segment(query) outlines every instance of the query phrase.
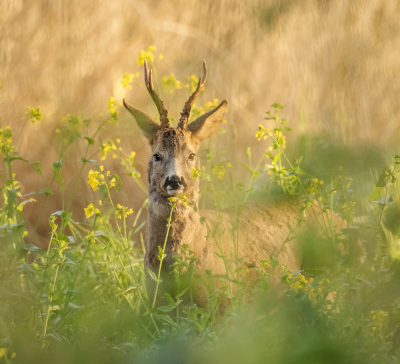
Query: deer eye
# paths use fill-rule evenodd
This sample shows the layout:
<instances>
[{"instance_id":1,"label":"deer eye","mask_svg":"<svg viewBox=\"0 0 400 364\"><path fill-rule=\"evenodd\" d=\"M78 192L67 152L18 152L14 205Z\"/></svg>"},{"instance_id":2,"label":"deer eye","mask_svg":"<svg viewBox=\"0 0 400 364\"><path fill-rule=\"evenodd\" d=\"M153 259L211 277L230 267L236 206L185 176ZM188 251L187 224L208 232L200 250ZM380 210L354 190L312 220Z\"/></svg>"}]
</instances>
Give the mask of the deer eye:
<instances>
[{"instance_id":1,"label":"deer eye","mask_svg":"<svg viewBox=\"0 0 400 364\"><path fill-rule=\"evenodd\" d=\"M156 154L154 154L153 157L155 162L157 162L161 161L161 159L160 155Z\"/></svg>"},{"instance_id":2,"label":"deer eye","mask_svg":"<svg viewBox=\"0 0 400 364\"><path fill-rule=\"evenodd\" d=\"M192 153L188 155L190 156L187 158L191 161L193 161L195 156L195 155L196 154Z\"/></svg>"}]
</instances>

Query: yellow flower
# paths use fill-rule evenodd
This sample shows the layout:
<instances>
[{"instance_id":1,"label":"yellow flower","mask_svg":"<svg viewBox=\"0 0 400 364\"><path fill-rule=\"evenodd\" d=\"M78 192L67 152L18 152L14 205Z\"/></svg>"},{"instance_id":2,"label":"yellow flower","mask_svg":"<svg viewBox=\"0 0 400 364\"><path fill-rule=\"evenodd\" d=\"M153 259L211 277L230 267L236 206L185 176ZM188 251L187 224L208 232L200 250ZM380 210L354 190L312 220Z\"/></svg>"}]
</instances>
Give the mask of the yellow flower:
<instances>
[{"instance_id":1,"label":"yellow flower","mask_svg":"<svg viewBox=\"0 0 400 364\"><path fill-rule=\"evenodd\" d=\"M132 208L130 209L119 204L117 206L117 211L116 209L115 213L117 217L117 218L121 219L122 217L126 218L129 215L133 213L133 209Z\"/></svg>"},{"instance_id":2,"label":"yellow flower","mask_svg":"<svg viewBox=\"0 0 400 364\"><path fill-rule=\"evenodd\" d=\"M224 164L218 164L212 168L212 174L217 176L218 179L222 179L224 177L225 173L225 169L223 165Z\"/></svg>"},{"instance_id":3,"label":"yellow flower","mask_svg":"<svg viewBox=\"0 0 400 364\"><path fill-rule=\"evenodd\" d=\"M99 205L102 206L103 202L102 200L99 200Z\"/></svg>"},{"instance_id":4,"label":"yellow flower","mask_svg":"<svg viewBox=\"0 0 400 364\"><path fill-rule=\"evenodd\" d=\"M28 107L28 109L29 113L28 112L25 114L29 114L29 117L29 118L33 124L37 121L41 121L42 119L43 114L40 111L40 107L34 108L32 108Z\"/></svg>"},{"instance_id":5,"label":"yellow flower","mask_svg":"<svg viewBox=\"0 0 400 364\"><path fill-rule=\"evenodd\" d=\"M173 89L181 89L183 88L183 84L178 80L175 77L173 73L171 73L170 77L163 77L161 83L163 87L163 89L171 89L171 94L173 91Z\"/></svg>"},{"instance_id":6,"label":"yellow flower","mask_svg":"<svg viewBox=\"0 0 400 364\"><path fill-rule=\"evenodd\" d=\"M14 359L16 357L16 353L14 352L12 352L11 357L11 359Z\"/></svg>"},{"instance_id":7,"label":"yellow flower","mask_svg":"<svg viewBox=\"0 0 400 364\"><path fill-rule=\"evenodd\" d=\"M91 243L95 243L96 239L95 234L94 236L94 231L92 231L84 238L87 240L91 242Z\"/></svg>"},{"instance_id":8,"label":"yellow flower","mask_svg":"<svg viewBox=\"0 0 400 364\"><path fill-rule=\"evenodd\" d=\"M114 153L112 157L113 159L117 159L119 157Z\"/></svg>"},{"instance_id":9,"label":"yellow flower","mask_svg":"<svg viewBox=\"0 0 400 364\"><path fill-rule=\"evenodd\" d=\"M132 87L131 84L132 83L135 76L131 73L125 73L121 82L121 83L123 86L123 88L128 88L126 89L131 90Z\"/></svg>"},{"instance_id":10,"label":"yellow flower","mask_svg":"<svg viewBox=\"0 0 400 364\"><path fill-rule=\"evenodd\" d=\"M92 203L91 203L85 208L84 209L86 218L88 218L95 214L96 210L99 211L94 207L96 206Z\"/></svg>"},{"instance_id":11,"label":"yellow flower","mask_svg":"<svg viewBox=\"0 0 400 364\"><path fill-rule=\"evenodd\" d=\"M196 167L192 167L192 172L191 176L192 178L196 178L200 176L200 170L195 168Z\"/></svg>"},{"instance_id":12,"label":"yellow flower","mask_svg":"<svg viewBox=\"0 0 400 364\"><path fill-rule=\"evenodd\" d=\"M108 108L107 108L110 114L113 115L117 113L117 103L115 98L113 97L111 97L108 101L109 105Z\"/></svg>"},{"instance_id":13,"label":"yellow flower","mask_svg":"<svg viewBox=\"0 0 400 364\"><path fill-rule=\"evenodd\" d=\"M193 76L187 77L187 78L189 82L188 88L190 86L192 90L193 93L196 89L198 84L198 79L195 75L191 75Z\"/></svg>"},{"instance_id":14,"label":"yellow flower","mask_svg":"<svg viewBox=\"0 0 400 364\"><path fill-rule=\"evenodd\" d=\"M98 189L98 187L101 183L100 179L102 179L101 177L105 178L104 177L100 172L91 170L88 173L88 184L92 187L93 191L97 191Z\"/></svg>"},{"instance_id":15,"label":"yellow flower","mask_svg":"<svg viewBox=\"0 0 400 364\"><path fill-rule=\"evenodd\" d=\"M161 60L163 59L163 55L161 54L157 57Z\"/></svg>"},{"instance_id":16,"label":"yellow flower","mask_svg":"<svg viewBox=\"0 0 400 364\"><path fill-rule=\"evenodd\" d=\"M61 131L58 127L55 132L59 134L61 133Z\"/></svg>"},{"instance_id":17,"label":"yellow flower","mask_svg":"<svg viewBox=\"0 0 400 364\"><path fill-rule=\"evenodd\" d=\"M118 144L121 142L119 138L117 138L116 141Z\"/></svg>"},{"instance_id":18,"label":"yellow flower","mask_svg":"<svg viewBox=\"0 0 400 364\"><path fill-rule=\"evenodd\" d=\"M107 143L103 143L100 148L100 150L101 160L105 160L107 156L107 154L110 154L114 149L115 151L116 147L114 143L112 141L108 140Z\"/></svg>"},{"instance_id":19,"label":"yellow flower","mask_svg":"<svg viewBox=\"0 0 400 364\"><path fill-rule=\"evenodd\" d=\"M150 52L154 52L156 49L156 47L154 46L149 46L148 49Z\"/></svg>"},{"instance_id":20,"label":"yellow flower","mask_svg":"<svg viewBox=\"0 0 400 364\"><path fill-rule=\"evenodd\" d=\"M180 192L178 196L179 198L182 202L183 206L187 206L188 204L188 200L187 196L181 193Z\"/></svg>"},{"instance_id":21,"label":"yellow flower","mask_svg":"<svg viewBox=\"0 0 400 364\"><path fill-rule=\"evenodd\" d=\"M7 350L8 349L2 348L0 348L0 358L1 358L6 354Z\"/></svg>"},{"instance_id":22,"label":"yellow flower","mask_svg":"<svg viewBox=\"0 0 400 364\"><path fill-rule=\"evenodd\" d=\"M141 50L138 57L138 65L143 65L144 63L145 58L147 62L152 62L154 61L154 57L151 50L149 49L151 48L150 46L148 51L144 50Z\"/></svg>"}]
</instances>

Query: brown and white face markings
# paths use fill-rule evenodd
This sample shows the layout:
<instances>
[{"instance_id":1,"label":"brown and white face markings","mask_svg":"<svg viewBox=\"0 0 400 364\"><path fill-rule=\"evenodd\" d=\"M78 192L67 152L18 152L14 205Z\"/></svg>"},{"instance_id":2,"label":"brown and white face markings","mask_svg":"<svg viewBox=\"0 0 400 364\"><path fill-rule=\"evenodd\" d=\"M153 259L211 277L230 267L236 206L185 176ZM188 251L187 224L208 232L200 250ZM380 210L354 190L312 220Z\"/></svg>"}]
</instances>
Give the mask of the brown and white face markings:
<instances>
[{"instance_id":1,"label":"brown and white face markings","mask_svg":"<svg viewBox=\"0 0 400 364\"><path fill-rule=\"evenodd\" d=\"M218 130L227 108L227 102L223 101L217 108L201 116L194 121L188 124L191 108L201 89L204 85L207 77L207 69L205 61L203 61L203 76L199 78L199 84L184 106L179 123L176 128L170 127L168 117L168 113L153 87L152 80L152 71L148 72L147 64L145 60L145 84L160 114L160 124L156 122L149 116L143 112L130 106L124 101L124 106L135 118L142 132L150 142L152 153L148 166L149 194L155 193L166 200L168 197L175 196L181 193L187 195L189 199L196 198L198 189L198 180L192 178L192 167L198 167L199 163L196 156L201 142L213 136Z\"/></svg>"}]
</instances>

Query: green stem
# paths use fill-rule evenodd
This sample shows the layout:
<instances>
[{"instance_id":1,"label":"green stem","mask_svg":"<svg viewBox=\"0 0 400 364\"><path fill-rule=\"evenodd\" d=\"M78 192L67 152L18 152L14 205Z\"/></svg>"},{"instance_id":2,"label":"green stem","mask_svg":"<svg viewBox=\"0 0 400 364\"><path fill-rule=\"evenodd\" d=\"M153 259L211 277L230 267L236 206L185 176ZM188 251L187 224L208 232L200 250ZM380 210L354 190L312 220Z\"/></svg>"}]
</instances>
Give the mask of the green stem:
<instances>
[{"instance_id":1,"label":"green stem","mask_svg":"<svg viewBox=\"0 0 400 364\"><path fill-rule=\"evenodd\" d=\"M155 306L156 299L158 290L161 272L162 265L164 258L163 256L161 260L160 258L160 263L158 273L156 287L152 305L152 308L156 307ZM163 252L165 252L166 246L167 241L171 225L172 215L175 205L171 205L171 210L170 215L167 221L168 221L167 230L163 246Z\"/></svg>"},{"instance_id":2,"label":"green stem","mask_svg":"<svg viewBox=\"0 0 400 364\"><path fill-rule=\"evenodd\" d=\"M31 236L29 240L29 244L32 244L32 242L34 238L38 227L41 221L41 219L43 215L44 209L49 196L47 193L43 202L40 210L38 219L37 220L33 231ZM61 160L64 152L66 151L65 142L62 147L60 152L59 159L57 160ZM50 192L51 192L53 184L55 180L56 173L53 172L53 177L49 188Z\"/></svg>"}]
</instances>

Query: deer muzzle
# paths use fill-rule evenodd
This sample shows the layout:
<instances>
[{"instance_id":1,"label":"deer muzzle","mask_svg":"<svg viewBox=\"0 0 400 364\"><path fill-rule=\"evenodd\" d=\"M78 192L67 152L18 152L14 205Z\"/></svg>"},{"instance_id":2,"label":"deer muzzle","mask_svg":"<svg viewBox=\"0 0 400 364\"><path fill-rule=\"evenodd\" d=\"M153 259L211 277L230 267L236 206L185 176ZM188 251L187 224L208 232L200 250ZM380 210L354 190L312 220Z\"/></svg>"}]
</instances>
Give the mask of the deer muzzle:
<instances>
[{"instance_id":1,"label":"deer muzzle","mask_svg":"<svg viewBox=\"0 0 400 364\"><path fill-rule=\"evenodd\" d=\"M170 177L167 177L164 184L164 188L170 196L171 195L175 195L183 192L186 185L186 184L183 177L180 177L176 175L174 175Z\"/></svg>"}]
</instances>

